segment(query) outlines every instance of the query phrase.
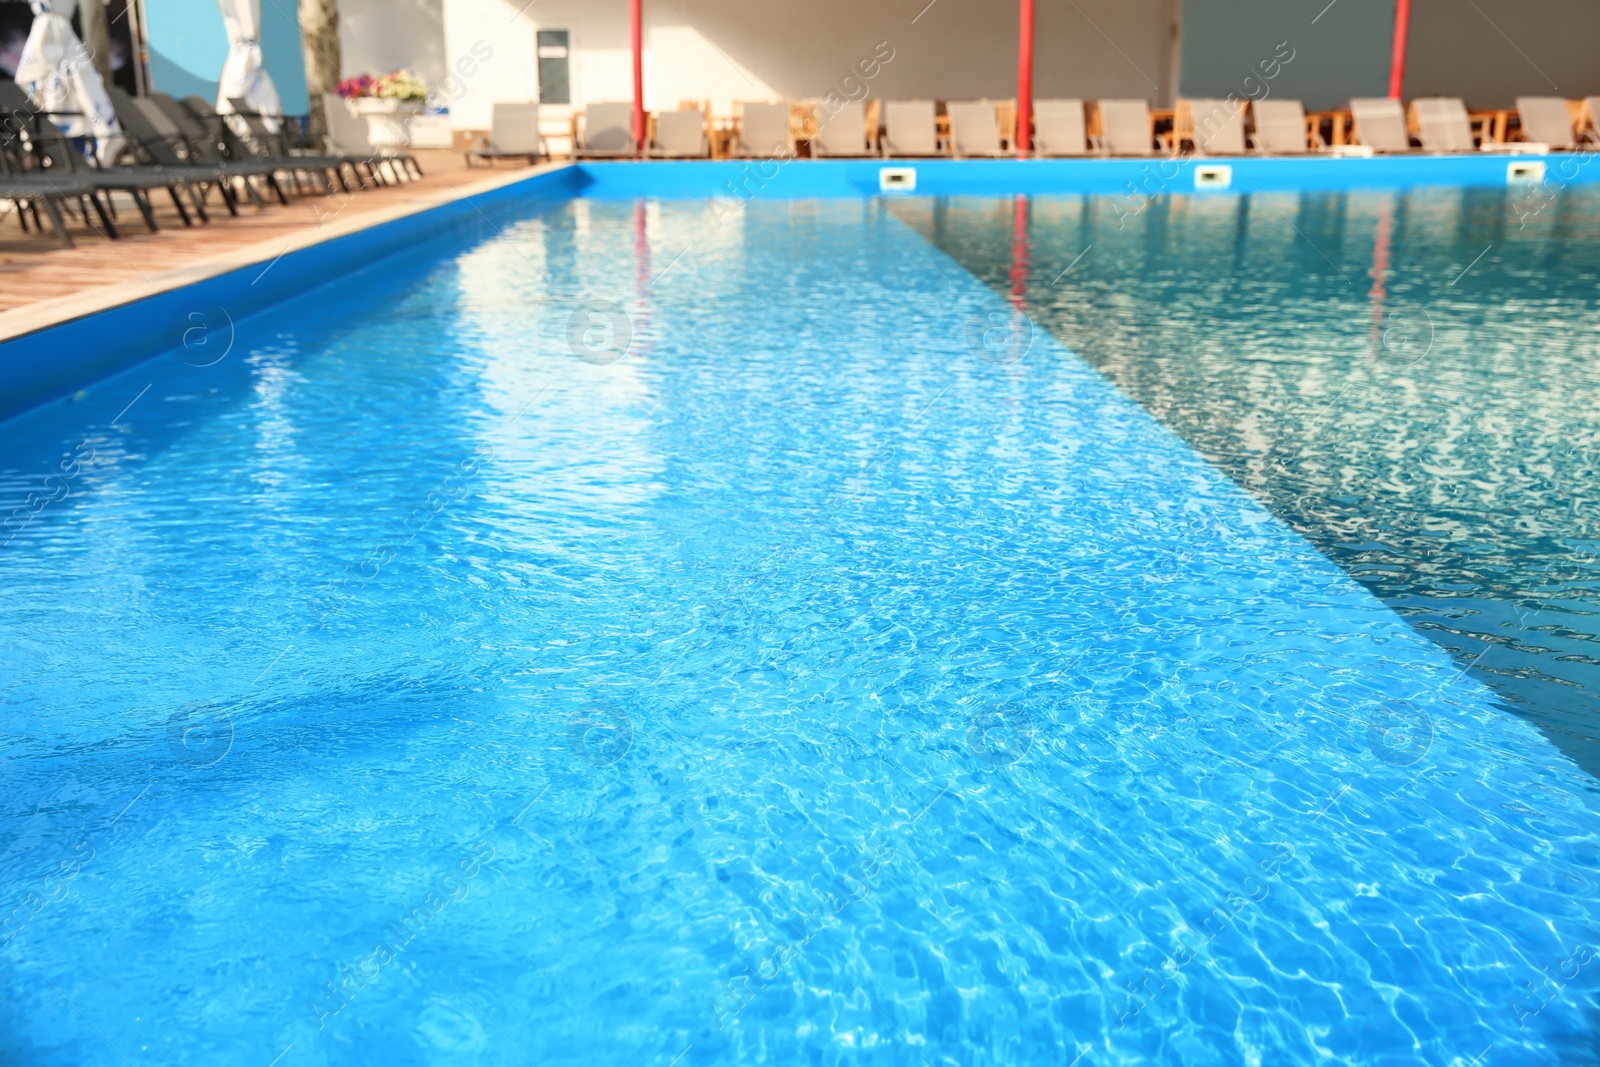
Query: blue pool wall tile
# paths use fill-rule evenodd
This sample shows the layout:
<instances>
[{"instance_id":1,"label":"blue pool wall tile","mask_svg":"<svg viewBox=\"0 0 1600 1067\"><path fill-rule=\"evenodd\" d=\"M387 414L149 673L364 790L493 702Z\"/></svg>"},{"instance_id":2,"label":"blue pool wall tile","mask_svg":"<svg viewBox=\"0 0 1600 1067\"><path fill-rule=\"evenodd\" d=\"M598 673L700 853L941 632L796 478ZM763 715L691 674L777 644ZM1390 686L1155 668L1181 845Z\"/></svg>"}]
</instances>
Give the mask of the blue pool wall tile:
<instances>
[{"instance_id":1,"label":"blue pool wall tile","mask_svg":"<svg viewBox=\"0 0 1600 1067\"><path fill-rule=\"evenodd\" d=\"M1131 209L1156 196L1196 192L1196 168L1228 167L1228 189L1206 195L1434 186L1506 186L1510 165L1544 165L1544 182L1526 182L1531 203L1550 197L1553 189L1600 179L1592 153L1539 156L1382 156L1370 158L1291 157L978 160L765 160L583 163L563 168L293 252L268 268L262 262L179 289L122 305L0 343L0 422L64 396L178 346L186 307L222 307L235 319L254 314L385 258L413 250L419 243L542 200L640 198L709 199L713 210L732 211L748 200L877 196L884 167L911 168L916 173L915 196L1088 193L1126 197Z\"/></svg>"},{"instance_id":2,"label":"blue pool wall tile","mask_svg":"<svg viewBox=\"0 0 1600 1067\"><path fill-rule=\"evenodd\" d=\"M527 208L531 202L565 200L578 193L587 178L573 168L563 168L285 254L280 260L259 262L200 282L98 312L0 343L0 422L57 399L179 346L187 310L221 308L234 320L253 315L385 259L415 250L420 243Z\"/></svg>"},{"instance_id":3,"label":"blue pool wall tile","mask_svg":"<svg viewBox=\"0 0 1600 1067\"><path fill-rule=\"evenodd\" d=\"M582 194L587 198L720 198L734 200L880 195L880 172L886 168L909 168L915 171L915 196L1102 194L1144 198L1201 191L1196 189L1197 168L1227 167L1229 181L1222 193L1327 191L1435 186L1501 186L1525 184L1530 198L1550 195L1562 186L1600 181L1600 167L1591 153L1513 156L1486 153L1477 155L1409 155L1337 158L1325 156L1285 157L1183 157L965 160L931 159L795 160L785 163L772 160L583 163L578 166L590 180ZM1543 180L1511 181L1510 166L1543 166Z\"/></svg>"}]
</instances>

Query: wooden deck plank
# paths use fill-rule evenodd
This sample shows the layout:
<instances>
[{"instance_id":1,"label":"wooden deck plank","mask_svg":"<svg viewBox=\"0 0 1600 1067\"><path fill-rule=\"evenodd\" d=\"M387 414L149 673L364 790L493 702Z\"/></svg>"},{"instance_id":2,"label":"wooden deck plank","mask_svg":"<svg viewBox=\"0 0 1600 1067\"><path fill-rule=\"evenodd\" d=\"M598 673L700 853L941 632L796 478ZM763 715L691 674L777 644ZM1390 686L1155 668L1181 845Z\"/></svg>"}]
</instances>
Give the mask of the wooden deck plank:
<instances>
[{"instance_id":1,"label":"wooden deck plank","mask_svg":"<svg viewBox=\"0 0 1600 1067\"><path fill-rule=\"evenodd\" d=\"M459 153L419 150L416 154L425 175L419 180L344 194L293 196L288 207L271 200L264 209L242 204L238 218L230 216L214 194L207 206L212 221L186 228L163 191L152 195L160 231L150 234L130 203L120 210L117 223L122 239L112 241L74 215L68 227L78 247L63 249L51 234L22 233L14 211L0 216L0 340L123 302L119 294L145 295L207 276L207 265L235 262L276 242L284 246L314 243L320 233L332 236L532 174L530 168L468 169Z\"/></svg>"}]
</instances>

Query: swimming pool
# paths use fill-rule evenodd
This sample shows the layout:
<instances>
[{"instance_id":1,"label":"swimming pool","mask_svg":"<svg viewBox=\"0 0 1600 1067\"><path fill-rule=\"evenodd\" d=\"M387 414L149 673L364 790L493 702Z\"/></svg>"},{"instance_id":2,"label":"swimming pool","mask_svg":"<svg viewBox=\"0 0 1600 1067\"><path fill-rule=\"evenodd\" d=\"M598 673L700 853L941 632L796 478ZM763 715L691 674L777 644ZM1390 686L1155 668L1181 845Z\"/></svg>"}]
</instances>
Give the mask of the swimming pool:
<instances>
[{"instance_id":1,"label":"swimming pool","mask_svg":"<svg viewBox=\"0 0 1600 1067\"><path fill-rule=\"evenodd\" d=\"M1591 774L1600 775L1600 502L1600 431L1593 414L1600 392L1593 289L1600 274L1600 194L1585 186L1534 212L1516 190L1438 187L1396 191L1172 198L1131 213L1116 199L1041 197L1027 203L950 199L896 207L899 215L1004 293L1017 291L1028 312L1269 508L1528 717Z\"/></svg>"},{"instance_id":2,"label":"swimming pool","mask_svg":"<svg viewBox=\"0 0 1600 1067\"><path fill-rule=\"evenodd\" d=\"M1599 822L1591 779L1453 660L1008 301L875 200L753 202L729 219L699 203L579 199L528 210L503 228L437 240L274 311L234 321L209 309L188 347L0 427L8 499L55 481L71 491L30 513L0 556L7 723L3 1059L31 1063L618 1063L1575 1063L1592 1056Z\"/></svg>"}]
</instances>

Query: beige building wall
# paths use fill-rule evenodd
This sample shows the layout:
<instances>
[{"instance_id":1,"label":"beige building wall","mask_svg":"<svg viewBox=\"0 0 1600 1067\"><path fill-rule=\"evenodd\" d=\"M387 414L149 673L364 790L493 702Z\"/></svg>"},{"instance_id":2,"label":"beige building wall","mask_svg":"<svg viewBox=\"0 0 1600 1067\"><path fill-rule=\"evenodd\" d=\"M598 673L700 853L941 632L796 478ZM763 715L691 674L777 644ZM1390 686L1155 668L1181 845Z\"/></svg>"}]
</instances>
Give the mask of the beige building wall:
<instances>
[{"instance_id":1,"label":"beige building wall","mask_svg":"<svg viewBox=\"0 0 1600 1067\"><path fill-rule=\"evenodd\" d=\"M644 78L647 109L675 108L680 100L709 100L715 112L727 114L736 100L821 98L831 91L849 91L859 63L886 46L894 55L868 87L870 95L887 98L1009 98L1015 95L1018 26L1015 0L935 0L930 4L884 0L644 0ZM625 0L542 0L526 6L508 0L442 0L447 65L482 41L493 46L494 56L475 77L462 79L461 97L449 101L456 129L483 129L495 100L532 100L538 96L533 44L536 29L567 30L571 42L570 77L573 103L632 99L630 52ZM1134 96L1170 102L1176 78L1179 0L1039 0L1036 21L1035 91L1038 96ZM560 123L562 109L552 109L551 119Z\"/></svg>"},{"instance_id":2,"label":"beige building wall","mask_svg":"<svg viewBox=\"0 0 1600 1067\"><path fill-rule=\"evenodd\" d=\"M340 0L340 41L343 76L349 77L365 73L381 73L403 68L416 72L432 87L444 78L445 66L442 0Z\"/></svg>"},{"instance_id":3,"label":"beige building wall","mask_svg":"<svg viewBox=\"0 0 1600 1067\"><path fill-rule=\"evenodd\" d=\"M675 107L680 100L710 100L715 111L726 115L736 100L820 98L831 91L848 91L858 62L883 46L894 54L867 89L880 98L1010 98L1016 92L1017 0L644 0L646 107ZM1134 96L1169 104L1180 81L1190 95L1246 93L1260 63L1287 41L1297 55L1272 88L1316 107L1331 107L1354 95L1382 94L1386 89L1394 0L1341 0L1311 13L1283 0L1037 0L1035 93L1041 97ZM535 32L539 28L569 31L572 102L632 99L627 0L340 0L346 75L410 65L438 90L456 130L486 130L493 101L533 101L538 95ZM1517 95L1600 95L1600 0L1414 0L1406 95L1458 95L1477 107L1510 106ZM549 133L565 129L570 108L550 107L545 118Z\"/></svg>"}]
</instances>

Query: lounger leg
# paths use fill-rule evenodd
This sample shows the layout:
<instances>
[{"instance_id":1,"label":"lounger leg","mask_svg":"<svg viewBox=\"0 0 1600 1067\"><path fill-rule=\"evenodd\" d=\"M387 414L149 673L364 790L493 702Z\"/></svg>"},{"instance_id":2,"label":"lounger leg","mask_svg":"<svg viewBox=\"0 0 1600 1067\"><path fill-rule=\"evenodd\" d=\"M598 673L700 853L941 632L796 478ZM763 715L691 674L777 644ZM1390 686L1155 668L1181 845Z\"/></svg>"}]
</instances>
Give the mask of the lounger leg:
<instances>
[{"instance_id":1,"label":"lounger leg","mask_svg":"<svg viewBox=\"0 0 1600 1067\"><path fill-rule=\"evenodd\" d=\"M222 200L230 215L237 216L236 206L225 184L218 182L216 187ZM197 208L203 210L203 197L208 197L211 185L207 183L200 186L204 191L203 195L195 192L194 186L190 186L191 199L195 204Z\"/></svg>"},{"instance_id":2,"label":"lounger leg","mask_svg":"<svg viewBox=\"0 0 1600 1067\"><path fill-rule=\"evenodd\" d=\"M238 215L236 195L226 182L218 181L217 188L219 194L231 216L237 217Z\"/></svg>"},{"instance_id":3,"label":"lounger leg","mask_svg":"<svg viewBox=\"0 0 1600 1067\"><path fill-rule=\"evenodd\" d=\"M185 226L193 227L194 223L183 203L176 186L166 187L170 197Z\"/></svg>"},{"instance_id":4,"label":"lounger leg","mask_svg":"<svg viewBox=\"0 0 1600 1067\"><path fill-rule=\"evenodd\" d=\"M150 232L158 232L159 229L150 204L147 193L142 190L133 190L131 194Z\"/></svg>"},{"instance_id":5,"label":"lounger leg","mask_svg":"<svg viewBox=\"0 0 1600 1067\"><path fill-rule=\"evenodd\" d=\"M290 202L276 175L269 173L266 177L270 187L276 195L281 205L288 206Z\"/></svg>"},{"instance_id":6,"label":"lounger leg","mask_svg":"<svg viewBox=\"0 0 1600 1067\"><path fill-rule=\"evenodd\" d=\"M53 199L45 198L45 209L64 248L74 248L75 244L65 225L64 218L59 206ZM37 199L34 203L37 212Z\"/></svg>"},{"instance_id":7,"label":"lounger leg","mask_svg":"<svg viewBox=\"0 0 1600 1067\"><path fill-rule=\"evenodd\" d=\"M86 228L93 228L93 225L89 217L88 206L86 202L87 198L81 194L78 198L78 204L82 220Z\"/></svg>"},{"instance_id":8,"label":"lounger leg","mask_svg":"<svg viewBox=\"0 0 1600 1067\"><path fill-rule=\"evenodd\" d=\"M112 219L98 195L92 195L88 198L92 201L97 214L100 218L110 239L115 240L120 239L120 235ZM107 195L109 200L109 192Z\"/></svg>"}]
</instances>

